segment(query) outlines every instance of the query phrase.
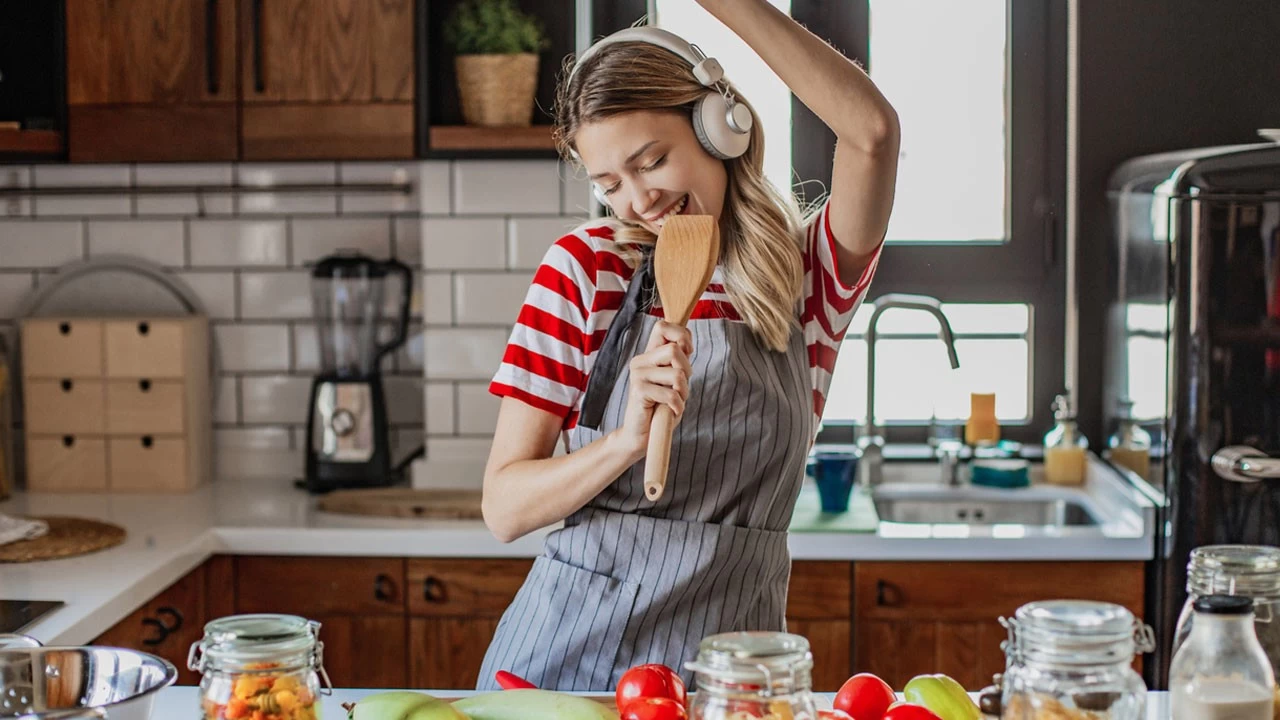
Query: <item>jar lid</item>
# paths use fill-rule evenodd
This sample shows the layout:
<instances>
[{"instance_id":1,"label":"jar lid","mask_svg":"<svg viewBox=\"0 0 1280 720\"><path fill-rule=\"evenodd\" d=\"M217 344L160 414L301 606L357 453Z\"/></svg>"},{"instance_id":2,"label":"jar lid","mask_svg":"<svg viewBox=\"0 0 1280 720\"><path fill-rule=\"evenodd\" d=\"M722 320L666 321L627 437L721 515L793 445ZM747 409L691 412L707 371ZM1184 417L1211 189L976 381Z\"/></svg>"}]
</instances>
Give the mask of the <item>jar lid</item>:
<instances>
[{"instance_id":1,"label":"jar lid","mask_svg":"<svg viewBox=\"0 0 1280 720\"><path fill-rule=\"evenodd\" d=\"M808 641L802 636L778 632L736 632L709 636L700 643L697 659L686 664L686 668L721 682L758 686L762 694L768 695L781 690L807 688L813 661Z\"/></svg>"},{"instance_id":2,"label":"jar lid","mask_svg":"<svg viewBox=\"0 0 1280 720\"><path fill-rule=\"evenodd\" d=\"M206 623L204 638L192 646L188 664L192 670L202 671L206 665L231 665L242 666L254 663L304 664L311 661L320 667L322 643L317 642L320 623L297 616L274 614L250 614L225 617ZM305 658L299 662L299 655Z\"/></svg>"},{"instance_id":3,"label":"jar lid","mask_svg":"<svg viewBox=\"0 0 1280 720\"><path fill-rule=\"evenodd\" d=\"M1254 597L1280 597L1280 548L1256 545L1210 545L1192 549L1188 566L1187 592L1199 595L1221 594Z\"/></svg>"},{"instance_id":4,"label":"jar lid","mask_svg":"<svg viewBox=\"0 0 1280 720\"><path fill-rule=\"evenodd\" d=\"M1154 649L1154 633L1150 627L1137 621L1128 609L1112 603L1076 600L1053 600L1029 603L1018 609L1013 620L1000 619L1009 631L1009 640L1005 646L1006 652L1014 659L1059 664L1101 664L1130 661L1137 652L1148 652Z\"/></svg>"},{"instance_id":5,"label":"jar lid","mask_svg":"<svg viewBox=\"0 0 1280 720\"><path fill-rule=\"evenodd\" d=\"M1211 595L1194 600L1193 609L1198 613L1214 615L1233 616L1247 615L1253 612L1253 600L1243 596Z\"/></svg>"}]
</instances>

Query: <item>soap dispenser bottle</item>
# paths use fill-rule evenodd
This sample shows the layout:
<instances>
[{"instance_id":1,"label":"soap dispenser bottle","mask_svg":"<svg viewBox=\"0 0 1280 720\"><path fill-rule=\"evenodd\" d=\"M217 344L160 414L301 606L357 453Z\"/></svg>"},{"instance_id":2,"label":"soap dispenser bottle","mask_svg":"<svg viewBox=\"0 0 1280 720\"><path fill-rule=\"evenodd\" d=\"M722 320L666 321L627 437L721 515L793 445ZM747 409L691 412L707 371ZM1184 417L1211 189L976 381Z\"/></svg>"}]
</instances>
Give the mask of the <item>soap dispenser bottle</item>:
<instances>
[{"instance_id":1,"label":"soap dispenser bottle","mask_svg":"<svg viewBox=\"0 0 1280 720\"><path fill-rule=\"evenodd\" d=\"M1133 400L1123 399L1118 402L1119 409L1118 426L1116 431L1109 439L1109 459L1115 464L1129 469L1144 479L1148 478L1150 466L1151 437L1138 423L1133 416Z\"/></svg>"},{"instance_id":2,"label":"soap dispenser bottle","mask_svg":"<svg viewBox=\"0 0 1280 720\"><path fill-rule=\"evenodd\" d=\"M1044 468L1045 480L1050 484L1077 486L1084 484L1086 469L1086 453L1088 446L1088 440L1079 430L1074 412L1066 395L1057 395L1053 404L1056 425L1044 436Z\"/></svg>"}]
</instances>

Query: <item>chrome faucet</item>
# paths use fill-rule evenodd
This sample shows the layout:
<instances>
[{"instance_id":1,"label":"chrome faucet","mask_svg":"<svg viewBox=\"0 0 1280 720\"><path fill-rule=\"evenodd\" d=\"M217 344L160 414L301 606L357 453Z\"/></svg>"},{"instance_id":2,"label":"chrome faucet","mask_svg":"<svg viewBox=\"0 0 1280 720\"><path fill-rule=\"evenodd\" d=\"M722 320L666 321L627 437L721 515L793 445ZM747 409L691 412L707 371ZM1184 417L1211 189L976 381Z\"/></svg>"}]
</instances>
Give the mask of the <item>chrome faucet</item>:
<instances>
[{"instance_id":1,"label":"chrome faucet","mask_svg":"<svg viewBox=\"0 0 1280 720\"><path fill-rule=\"evenodd\" d=\"M883 313L890 308L896 308L925 311L933 315L939 322L939 337L946 346L951 369L959 368L952 329L938 299L929 296L904 294L885 294L872 302L873 310L866 333L868 351L867 360L867 402L866 419L858 444L861 451L861 457L858 464L858 485L867 488L880 484L883 478L883 453L884 439L875 420L875 364L878 321Z\"/></svg>"}]
</instances>

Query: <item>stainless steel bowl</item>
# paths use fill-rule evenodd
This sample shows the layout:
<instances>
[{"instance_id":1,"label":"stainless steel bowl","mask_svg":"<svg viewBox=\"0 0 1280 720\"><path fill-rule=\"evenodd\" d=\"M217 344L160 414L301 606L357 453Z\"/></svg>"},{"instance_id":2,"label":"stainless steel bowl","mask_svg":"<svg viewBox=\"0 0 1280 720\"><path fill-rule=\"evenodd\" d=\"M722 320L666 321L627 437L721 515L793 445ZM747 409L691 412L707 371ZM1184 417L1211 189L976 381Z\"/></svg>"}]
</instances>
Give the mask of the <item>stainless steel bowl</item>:
<instances>
[{"instance_id":1,"label":"stainless steel bowl","mask_svg":"<svg viewBox=\"0 0 1280 720\"><path fill-rule=\"evenodd\" d=\"M177 671L174 665L156 656L127 649L106 647L16 647L0 645L0 718L20 718L34 720L63 720L72 717L102 717L101 710L109 720L149 720L157 691L176 682Z\"/></svg>"}]
</instances>

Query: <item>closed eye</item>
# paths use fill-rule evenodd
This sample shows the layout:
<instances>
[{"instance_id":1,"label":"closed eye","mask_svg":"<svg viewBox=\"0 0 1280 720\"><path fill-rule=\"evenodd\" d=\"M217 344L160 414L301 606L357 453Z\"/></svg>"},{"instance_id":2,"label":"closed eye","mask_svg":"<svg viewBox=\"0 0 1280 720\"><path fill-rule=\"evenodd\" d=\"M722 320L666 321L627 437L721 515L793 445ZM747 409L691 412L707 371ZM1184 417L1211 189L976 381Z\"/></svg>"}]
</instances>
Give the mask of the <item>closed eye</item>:
<instances>
[{"instance_id":1,"label":"closed eye","mask_svg":"<svg viewBox=\"0 0 1280 720\"><path fill-rule=\"evenodd\" d=\"M658 158L650 164L641 168L641 172L647 172L656 169L662 165L663 165L667 157L665 154Z\"/></svg>"}]
</instances>

